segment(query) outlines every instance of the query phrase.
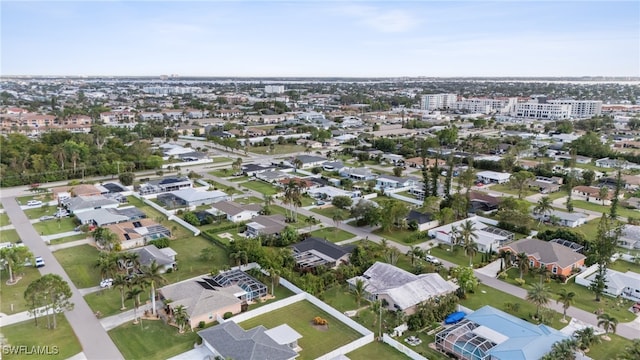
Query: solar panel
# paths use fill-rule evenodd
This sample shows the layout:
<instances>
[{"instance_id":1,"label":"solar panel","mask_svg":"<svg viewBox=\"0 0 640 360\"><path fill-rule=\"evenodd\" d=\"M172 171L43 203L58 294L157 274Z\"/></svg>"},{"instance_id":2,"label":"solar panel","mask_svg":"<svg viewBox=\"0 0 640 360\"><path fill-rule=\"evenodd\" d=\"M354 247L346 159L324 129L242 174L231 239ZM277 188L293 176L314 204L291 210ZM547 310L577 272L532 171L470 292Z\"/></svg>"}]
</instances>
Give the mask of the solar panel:
<instances>
[{"instance_id":1,"label":"solar panel","mask_svg":"<svg viewBox=\"0 0 640 360\"><path fill-rule=\"evenodd\" d=\"M208 290L215 290L214 287L205 281L195 281L199 284L204 288Z\"/></svg>"}]
</instances>

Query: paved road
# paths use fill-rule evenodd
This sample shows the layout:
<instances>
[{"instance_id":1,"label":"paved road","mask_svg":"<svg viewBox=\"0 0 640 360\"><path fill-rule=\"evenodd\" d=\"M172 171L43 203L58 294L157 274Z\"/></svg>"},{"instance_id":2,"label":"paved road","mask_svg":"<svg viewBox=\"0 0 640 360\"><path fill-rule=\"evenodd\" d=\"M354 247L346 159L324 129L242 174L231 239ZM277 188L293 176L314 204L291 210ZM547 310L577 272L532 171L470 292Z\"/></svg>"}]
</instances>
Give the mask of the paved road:
<instances>
[{"instance_id":1,"label":"paved road","mask_svg":"<svg viewBox=\"0 0 640 360\"><path fill-rule=\"evenodd\" d=\"M11 221L15 226L19 236L36 256L42 256L45 261L46 266L39 269L42 275L50 273L57 274L69 283L73 293L71 300L75 305L73 310L64 314L71 325L83 349L85 356L89 359L123 359L123 357L94 314L87 304L78 290L73 284L64 270L42 239L35 230L26 216L17 203L14 197L2 197L1 202ZM3 190L3 195L7 194Z\"/></svg>"}]
</instances>

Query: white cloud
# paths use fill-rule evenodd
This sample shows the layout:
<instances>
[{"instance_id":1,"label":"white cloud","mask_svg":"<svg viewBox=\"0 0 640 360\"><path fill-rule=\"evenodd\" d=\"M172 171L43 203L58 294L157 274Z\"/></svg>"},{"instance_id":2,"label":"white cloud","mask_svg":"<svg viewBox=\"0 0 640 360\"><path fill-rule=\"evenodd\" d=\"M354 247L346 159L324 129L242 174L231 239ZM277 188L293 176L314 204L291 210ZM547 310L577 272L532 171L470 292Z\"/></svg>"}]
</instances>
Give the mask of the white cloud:
<instances>
[{"instance_id":1,"label":"white cloud","mask_svg":"<svg viewBox=\"0 0 640 360\"><path fill-rule=\"evenodd\" d=\"M412 14L405 10L396 9L388 11L384 9L369 6L353 5L339 8L339 13L346 15L355 19L357 23L377 31L385 33L398 33L407 32L412 30L421 22Z\"/></svg>"}]
</instances>

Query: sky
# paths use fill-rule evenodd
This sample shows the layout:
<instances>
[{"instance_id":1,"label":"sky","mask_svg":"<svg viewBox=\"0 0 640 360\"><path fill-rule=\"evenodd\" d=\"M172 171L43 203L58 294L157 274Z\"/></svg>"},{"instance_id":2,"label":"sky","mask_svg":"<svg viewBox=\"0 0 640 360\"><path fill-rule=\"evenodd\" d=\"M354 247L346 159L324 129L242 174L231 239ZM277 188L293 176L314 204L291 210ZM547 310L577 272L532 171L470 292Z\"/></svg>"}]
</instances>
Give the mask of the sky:
<instances>
[{"instance_id":1,"label":"sky","mask_svg":"<svg viewBox=\"0 0 640 360\"><path fill-rule=\"evenodd\" d=\"M164 74L195 76L397 77L404 76L450 77L477 76L640 76L640 1L634 1L473 1L263 1L91 1L2 1L0 7L0 75L158 76Z\"/></svg>"}]
</instances>

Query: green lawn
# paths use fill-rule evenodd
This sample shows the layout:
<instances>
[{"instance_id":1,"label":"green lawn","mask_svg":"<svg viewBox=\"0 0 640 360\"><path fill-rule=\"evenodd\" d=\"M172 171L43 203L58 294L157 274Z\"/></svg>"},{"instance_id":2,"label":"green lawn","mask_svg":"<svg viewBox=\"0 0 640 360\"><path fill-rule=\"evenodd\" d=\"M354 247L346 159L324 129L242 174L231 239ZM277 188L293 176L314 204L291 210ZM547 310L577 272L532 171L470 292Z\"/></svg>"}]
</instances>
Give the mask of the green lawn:
<instances>
[{"instance_id":1,"label":"green lawn","mask_svg":"<svg viewBox=\"0 0 640 360\"><path fill-rule=\"evenodd\" d=\"M490 305L517 317L528 321L533 322L530 316L535 314L536 309L535 305L531 303L512 295L495 289L482 284L480 284L472 294L467 294L467 298L460 301L460 304L473 310L476 310L486 305ZM556 329L560 329L566 326L566 323L559 322L563 315L553 311L552 321L549 325ZM518 311L508 310L508 304L518 304ZM571 320L568 316L566 320Z\"/></svg>"},{"instance_id":2,"label":"green lawn","mask_svg":"<svg viewBox=\"0 0 640 360\"><path fill-rule=\"evenodd\" d=\"M0 227L2 227L10 224L11 223L9 218L7 214L5 213L0 213Z\"/></svg>"},{"instance_id":3,"label":"green lawn","mask_svg":"<svg viewBox=\"0 0 640 360\"><path fill-rule=\"evenodd\" d=\"M121 301L119 289L114 287L109 289L105 289L85 295L84 298L94 313L95 312L100 311L103 317L114 315L120 312ZM125 296L125 307L130 310L133 304L132 300L126 300ZM125 295L127 290L125 289Z\"/></svg>"},{"instance_id":4,"label":"green lawn","mask_svg":"<svg viewBox=\"0 0 640 360\"><path fill-rule=\"evenodd\" d=\"M176 328L165 324L160 320L142 320L141 324L133 325L131 321L108 332L110 336L123 355L125 359L166 359L192 349L194 344L199 341L199 337L196 332L187 331L181 335Z\"/></svg>"},{"instance_id":5,"label":"green lawn","mask_svg":"<svg viewBox=\"0 0 640 360\"><path fill-rule=\"evenodd\" d=\"M245 187L252 190L259 192L265 195L274 195L281 191L274 186L260 180L254 180L252 181L248 181L241 184L241 186Z\"/></svg>"},{"instance_id":6,"label":"green lawn","mask_svg":"<svg viewBox=\"0 0 640 360\"><path fill-rule=\"evenodd\" d=\"M453 263L462 266L469 266L469 256L466 255L463 248L459 246L455 246L452 253L450 250L450 246L444 245L441 247L437 246L430 249L430 254L436 257ZM473 264L476 265L481 263L482 259L482 253L476 253L473 259Z\"/></svg>"},{"instance_id":7,"label":"green lawn","mask_svg":"<svg viewBox=\"0 0 640 360\"><path fill-rule=\"evenodd\" d=\"M87 244L59 250L53 253L64 269L74 284L79 288L85 288L97 286L101 282L101 277L98 269L94 266L98 258L99 250Z\"/></svg>"},{"instance_id":8,"label":"green lawn","mask_svg":"<svg viewBox=\"0 0 640 360\"><path fill-rule=\"evenodd\" d=\"M228 195L238 194L242 194L242 191L238 189L238 185L231 186L227 186L213 180L207 179L206 181L213 186L215 190L225 191Z\"/></svg>"},{"instance_id":9,"label":"green lawn","mask_svg":"<svg viewBox=\"0 0 640 360\"><path fill-rule=\"evenodd\" d=\"M20 274L16 274L23 277L17 284L11 285L7 285L6 282L9 278L8 271L2 270L0 272L0 312L7 314L12 314L28 310L27 306L24 299L24 292L30 283L40 278L40 274L38 270L32 267L24 267ZM13 312L12 309L12 304L13 306Z\"/></svg>"},{"instance_id":10,"label":"green lawn","mask_svg":"<svg viewBox=\"0 0 640 360\"><path fill-rule=\"evenodd\" d=\"M380 229L375 230L374 233L378 235L389 239L402 244L412 244L421 243L429 240L428 238L424 238L418 239L416 236L419 232L406 229L391 228L393 229L389 231L383 231Z\"/></svg>"},{"instance_id":11,"label":"green lawn","mask_svg":"<svg viewBox=\"0 0 640 360\"><path fill-rule=\"evenodd\" d=\"M36 223L33 224L34 229L42 235L49 235L72 231L79 225L75 222L75 218L69 217L64 217L66 218L53 219Z\"/></svg>"},{"instance_id":12,"label":"green lawn","mask_svg":"<svg viewBox=\"0 0 640 360\"><path fill-rule=\"evenodd\" d=\"M494 184L486 189L514 195L518 195L518 190L516 189L511 188L508 184ZM534 191L527 188L523 192L522 198L532 195L539 193L538 191Z\"/></svg>"},{"instance_id":13,"label":"green lawn","mask_svg":"<svg viewBox=\"0 0 640 360\"><path fill-rule=\"evenodd\" d=\"M566 197L567 195L566 191L561 190L561 191L554 192L549 194L544 195L548 197L549 197L551 201L559 199L563 197Z\"/></svg>"},{"instance_id":14,"label":"green lawn","mask_svg":"<svg viewBox=\"0 0 640 360\"><path fill-rule=\"evenodd\" d=\"M229 157L219 156L215 157L211 157L211 161L212 159L214 163L218 163L231 162L235 160Z\"/></svg>"},{"instance_id":15,"label":"green lawn","mask_svg":"<svg viewBox=\"0 0 640 360\"><path fill-rule=\"evenodd\" d=\"M609 214L610 210L610 206L603 206L598 202L589 202L582 200L573 200L573 204L576 209L580 208L593 211ZM636 218L640 217L640 211L626 208L619 206L617 210L619 216L626 217L631 217Z\"/></svg>"},{"instance_id":16,"label":"green lawn","mask_svg":"<svg viewBox=\"0 0 640 360\"><path fill-rule=\"evenodd\" d=\"M303 350L300 353L300 359L314 359L324 354L359 338L361 335L355 331L307 301L300 301L280 309L255 317L239 324L246 330L251 329L259 325L262 325L270 329L285 323L302 335L298 343ZM312 325L313 317L319 316L327 320L329 324L328 329L318 329Z\"/></svg>"},{"instance_id":17,"label":"green lawn","mask_svg":"<svg viewBox=\"0 0 640 360\"><path fill-rule=\"evenodd\" d=\"M260 154L280 155L293 153L298 152L302 152L306 150L305 146L288 144L280 145L276 144L272 152L270 151L269 146L252 146L249 148L249 152Z\"/></svg>"},{"instance_id":18,"label":"green lawn","mask_svg":"<svg viewBox=\"0 0 640 360\"><path fill-rule=\"evenodd\" d=\"M202 237L194 237L184 238L177 240L172 240L169 246L177 252L176 258L179 270L165 275L169 283L177 282L197 276L209 273L215 266L219 269L229 264L228 256L225 249L219 246L213 244ZM200 258L202 249L212 247L215 251L215 257L213 261L207 261Z\"/></svg>"},{"instance_id":19,"label":"green lawn","mask_svg":"<svg viewBox=\"0 0 640 360\"><path fill-rule=\"evenodd\" d=\"M22 205L26 205L26 203L30 200L39 200L43 202L49 201L53 200L53 194L49 192L44 192L46 193L42 193L24 196L16 198L18 204Z\"/></svg>"},{"instance_id":20,"label":"green lawn","mask_svg":"<svg viewBox=\"0 0 640 360\"><path fill-rule=\"evenodd\" d=\"M614 359L618 356L625 347L631 344L631 341L620 336L614 334L610 334L611 341L605 341L603 340L600 344L592 345L589 352L585 354L595 360Z\"/></svg>"},{"instance_id":21,"label":"green lawn","mask_svg":"<svg viewBox=\"0 0 640 360\"><path fill-rule=\"evenodd\" d=\"M342 209L337 208L332 205L328 205L330 206L325 206L313 208L311 211L318 214L326 217L330 219L334 219L333 218L336 213L340 214L343 220L345 220L351 217L349 211Z\"/></svg>"},{"instance_id":22,"label":"green lawn","mask_svg":"<svg viewBox=\"0 0 640 360\"><path fill-rule=\"evenodd\" d=\"M306 223L307 216L301 214L297 214L297 223L292 223L288 224L296 228L303 228L309 226L309 225L310 224ZM284 207L273 205L269 207L271 208L272 214L278 214L282 215L286 217L288 212L289 213L290 213L289 208L290 210L289 206L286 210Z\"/></svg>"},{"instance_id":23,"label":"green lawn","mask_svg":"<svg viewBox=\"0 0 640 360\"><path fill-rule=\"evenodd\" d=\"M316 230L311 232L311 236L322 238L330 241L335 243L338 242L351 239L355 237L355 235L351 233L344 230L333 227L325 228Z\"/></svg>"},{"instance_id":24,"label":"green lawn","mask_svg":"<svg viewBox=\"0 0 640 360\"><path fill-rule=\"evenodd\" d=\"M381 342L375 341L373 342L347 354L346 354L349 359L356 360L367 360L378 359L395 360L408 359L410 358L390 346Z\"/></svg>"},{"instance_id":25,"label":"green lawn","mask_svg":"<svg viewBox=\"0 0 640 360\"><path fill-rule=\"evenodd\" d=\"M7 356L7 359L45 359L49 360L60 359L66 359L81 352L82 348L71 327L64 316L61 314L57 316L57 328L53 330L46 329L46 320L42 319L36 328L33 320L2 327L2 334L6 337L7 345L14 346L25 346L29 349L34 346L48 346L50 351L53 352L53 347L57 346L57 354L46 355L38 356L34 354L24 354Z\"/></svg>"},{"instance_id":26,"label":"green lawn","mask_svg":"<svg viewBox=\"0 0 640 360\"><path fill-rule=\"evenodd\" d=\"M235 200L233 201L239 204L263 204L264 202L264 200L254 196L251 196L247 197L233 199Z\"/></svg>"},{"instance_id":27,"label":"green lawn","mask_svg":"<svg viewBox=\"0 0 640 360\"><path fill-rule=\"evenodd\" d=\"M0 243L3 242L10 242L15 243L19 241L20 239L15 229L11 229L7 230L4 230L0 231Z\"/></svg>"},{"instance_id":28,"label":"green lawn","mask_svg":"<svg viewBox=\"0 0 640 360\"><path fill-rule=\"evenodd\" d=\"M600 302L596 302L594 293L586 287L575 284L575 278L571 278L566 284L562 284L555 281L552 281L547 284L553 296L553 302L557 298L557 294L564 288L569 292L573 292L576 294L573 306L592 313L599 309L603 309L609 314L615 317L621 322L628 322L635 318L634 314L626 310L632 306L633 302L621 299L620 300L607 296L603 296ZM519 277L519 269L513 268L508 270L509 278L504 281L517 285L514 279ZM528 284L539 281L539 276L529 273L522 278L526 281L525 288L528 288Z\"/></svg>"},{"instance_id":29,"label":"green lawn","mask_svg":"<svg viewBox=\"0 0 640 360\"><path fill-rule=\"evenodd\" d=\"M83 233L84 234L80 234L62 238L56 239L50 241L50 244L58 244L76 241L85 239L89 236L88 235Z\"/></svg>"},{"instance_id":30,"label":"green lawn","mask_svg":"<svg viewBox=\"0 0 640 360\"><path fill-rule=\"evenodd\" d=\"M208 172L208 174L209 174L216 177L225 178L231 176L232 176L233 172L231 168L222 168L224 169L219 169Z\"/></svg>"},{"instance_id":31,"label":"green lawn","mask_svg":"<svg viewBox=\"0 0 640 360\"><path fill-rule=\"evenodd\" d=\"M46 205L41 207L28 209L24 210L25 215L30 219L37 219L43 216L48 215L53 215L55 214L57 210L57 206L50 206Z\"/></svg>"},{"instance_id":32,"label":"green lawn","mask_svg":"<svg viewBox=\"0 0 640 360\"><path fill-rule=\"evenodd\" d=\"M335 285L329 289L324 292L324 301L331 306L338 310L342 312L359 309L356 302L355 297L353 293L349 292L347 285ZM367 301L361 301L360 308L369 304Z\"/></svg>"},{"instance_id":33,"label":"green lawn","mask_svg":"<svg viewBox=\"0 0 640 360\"><path fill-rule=\"evenodd\" d=\"M617 271L624 272L631 271L640 274L640 264L636 263L634 263L619 259L609 265L609 268Z\"/></svg>"}]
</instances>

